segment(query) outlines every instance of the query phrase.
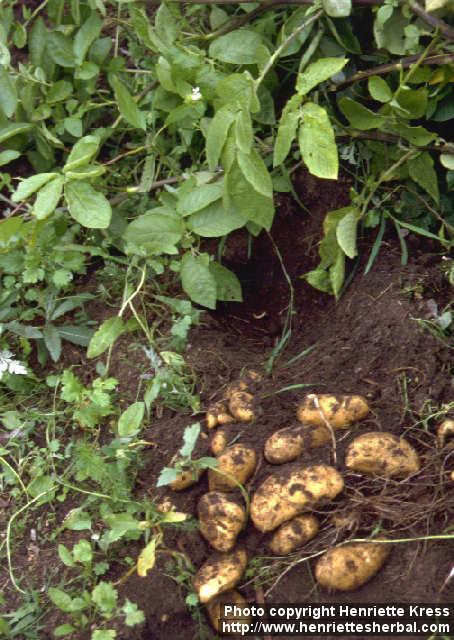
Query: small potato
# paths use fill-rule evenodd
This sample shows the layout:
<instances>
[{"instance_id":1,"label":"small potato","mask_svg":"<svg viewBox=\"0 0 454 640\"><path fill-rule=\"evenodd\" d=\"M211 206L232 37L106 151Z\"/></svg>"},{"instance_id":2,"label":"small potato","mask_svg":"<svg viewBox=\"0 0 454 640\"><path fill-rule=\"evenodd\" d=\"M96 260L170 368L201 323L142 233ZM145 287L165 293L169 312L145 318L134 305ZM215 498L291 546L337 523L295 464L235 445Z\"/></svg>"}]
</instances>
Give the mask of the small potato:
<instances>
[{"instance_id":1,"label":"small potato","mask_svg":"<svg viewBox=\"0 0 454 640\"><path fill-rule=\"evenodd\" d=\"M209 469L208 476L209 491L231 491L238 488L238 484L244 485L247 480L254 472L257 462L257 456L255 451L251 447L241 444L236 444L224 450L224 451L218 458L218 466L214 469Z\"/></svg>"},{"instance_id":2,"label":"small potato","mask_svg":"<svg viewBox=\"0 0 454 640\"><path fill-rule=\"evenodd\" d=\"M289 554L299 547L303 546L304 544L317 535L319 528L319 522L315 516L309 514L298 516L280 526L273 535L269 545L271 552L275 555L284 556Z\"/></svg>"},{"instance_id":3,"label":"small potato","mask_svg":"<svg viewBox=\"0 0 454 640\"><path fill-rule=\"evenodd\" d=\"M226 405L221 402L219 402L209 406L206 414L207 428L211 429L215 428L218 424L224 425L229 423L234 422L234 418L230 415L228 413Z\"/></svg>"},{"instance_id":4,"label":"small potato","mask_svg":"<svg viewBox=\"0 0 454 640\"><path fill-rule=\"evenodd\" d=\"M355 422L363 419L369 414L369 407L367 401L362 396L356 395L343 395L339 396L326 394L309 394L297 408L297 419L304 423L319 426L326 426L326 422L334 429L344 429L348 428Z\"/></svg>"},{"instance_id":5,"label":"small potato","mask_svg":"<svg viewBox=\"0 0 454 640\"><path fill-rule=\"evenodd\" d=\"M171 489L175 491L180 491L190 487L197 483L203 474L205 469L195 470L189 469L191 470L183 471L170 485Z\"/></svg>"},{"instance_id":6,"label":"small potato","mask_svg":"<svg viewBox=\"0 0 454 640\"><path fill-rule=\"evenodd\" d=\"M417 473L420 469L420 461L417 452L404 438L399 438L393 434L386 432L370 432L361 435L354 439L347 449L345 463L349 469L368 475L375 475L387 478L398 477L402 478Z\"/></svg>"},{"instance_id":7,"label":"small potato","mask_svg":"<svg viewBox=\"0 0 454 640\"><path fill-rule=\"evenodd\" d=\"M200 567L193 579L193 584L201 603L208 603L222 593L233 589L240 580L247 566L247 556L244 549L240 548L228 553L215 553Z\"/></svg>"},{"instance_id":8,"label":"small potato","mask_svg":"<svg viewBox=\"0 0 454 640\"><path fill-rule=\"evenodd\" d=\"M224 612L223 607L228 604L232 604L238 607L248 607L248 604L244 597L236 590L232 590L222 594L218 597L207 604L207 610L210 621L214 629L219 633L222 631L220 619L224 617ZM237 617L225 617L228 622L246 623L250 622L250 617L245 616Z\"/></svg>"},{"instance_id":9,"label":"small potato","mask_svg":"<svg viewBox=\"0 0 454 640\"><path fill-rule=\"evenodd\" d=\"M238 535L247 523L247 515L245 509L238 500L223 493L214 491L210 492L202 496L198 504L198 514L201 534L209 543L212 547L218 551L225 552L230 551L234 546Z\"/></svg>"},{"instance_id":10,"label":"small potato","mask_svg":"<svg viewBox=\"0 0 454 640\"><path fill-rule=\"evenodd\" d=\"M235 391L230 395L229 404L229 410L232 416L241 422L249 422L255 419L255 414L253 404L253 395L244 391Z\"/></svg>"},{"instance_id":11,"label":"small potato","mask_svg":"<svg viewBox=\"0 0 454 640\"><path fill-rule=\"evenodd\" d=\"M212 438L210 442L210 447L212 452L216 457L220 455L226 448L228 443L228 435L226 429L220 427L215 433Z\"/></svg>"},{"instance_id":12,"label":"small potato","mask_svg":"<svg viewBox=\"0 0 454 640\"><path fill-rule=\"evenodd\" d=\"M282 464L295 459L306 450L316 447L322 446L331 441L331 434L329 429L325 426L298 425L281 429L272 434L265 443L264 454L266 460L272 464Z\"/></svg>"},{"instance_id":13,"label":"small potato","mask_svg":"<svg viewBox=\"0 0 454 640\"><path fill-rule=\"evenodd\" d=\"M368 542L366 543L353 543L343 546L334 548L326 552L316 564L315 575L317 582L328 591L352 591L362 586L380 570L390 552L390 545L381 543Z\"/></svg>"},{"instance_id":14,"label":"small potato","mask_svg":"<svg viewBox=\"0 0 454 640\"><path fill-rule=\"evenodd\" d=\"M438 426L437 431L437 440L440 446L441 447L445 446L447 440L452 440L454 437L454 420L450 419L446 419Z\"/></svg>"},{"instance_id":15,"label":"small potato","mask_svg":"<svg viewBox=\"0 0 454 640\"><path fill-rule=\"evenodd\" d=\"M336 469L327 465L322 464L318 465L311 465L284 476L271 475L262 483L253 496L250 509L251 518L256 528L263 532L272 531L284 522L290 520L297 515L312 508L318 503L333 499L344 489L344 483L342 477Z\"/></svg>"}]
</instances>

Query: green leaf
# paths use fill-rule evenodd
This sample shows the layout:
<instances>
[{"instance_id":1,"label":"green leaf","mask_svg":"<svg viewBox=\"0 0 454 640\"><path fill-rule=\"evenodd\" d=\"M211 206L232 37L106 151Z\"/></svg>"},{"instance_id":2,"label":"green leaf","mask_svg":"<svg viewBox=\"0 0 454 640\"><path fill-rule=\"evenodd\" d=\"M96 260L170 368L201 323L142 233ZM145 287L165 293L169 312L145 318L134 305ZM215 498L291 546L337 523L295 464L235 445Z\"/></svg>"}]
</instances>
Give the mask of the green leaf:
<instances>
[{"instance_id":1,"label":"green leaf","mask_svg":"<svg viewBox=\"0 0 454 640\"><path fill-rule=\"evenodd\" d=\"M408 24L408 19L404 16L398 7L395 11L390 3L380 7L376 14L376 18L374 24L374 35L378 48L386 49L391 53L395 55L402 55L406 53L405 38L405 28Z\"/></svg>"},{"instance_id":2,"label":"green leaf","mask_svg":"<svg viewBox=\"0 0 454 640\"><path fill-rule=\"evenodd\" d=\"M439 193L438 182L433 160L431 156L428 152L424 152L416 157L409 160L408 165L409 174L412 180L415 182L431 196L437 204L439 201Z\"/></svg>"},{"instance_id":3,"label":"green leaf","mask_svg":"<svg viewBox=\"0 0 454 640\"><path fill-rule=\"evenodd\" d=\"M93 330L79 325L59 325L57 329L62 339L66 340L74 344L81 346L87 347L93 334Z\"/></svg>"},{"instance_id":4,"label":"green leaf","mask_svg":"<svg viewBox=\"0 0 454 640\"><path fill-rule=\"evenodd\" d=\"M209 56L219 61L233 64L258 64L263 58L262 38L258 32L246 29L239 29L218 37L210 44L209 51Z\"/></svg>"},{"instance_id":5,"label":"green leaf","mask_svg":"<svg viewBox=\"0 0 454 640\"><path fill-rule=\"evenodd\" d=\"M311 102L307 102L303 107L302 112L302 122L299 132L299 145L302 157L310 173L318 177L328 179L337 179L338 175L338 156L334 133L333 129L325 109Z\"/></svg>"},{"instance_id":6,"label":"green leaf","mask_svg":"<svg viewBox=\"0 0 454 640\"><path fill-rule=\"evenodd\" d=\"M56 637L62 637L73 633L76 632L76 628L72 625L68 623L66 623L56 627L53 631L53 635Z\"/></svg>"},{"instance_id":7,"label":"green leaf","mask_svg":"<svg viewBox=\"0 0 454 640\"><path fill-rule=\"evenodd\" d=\"M235 123L235 139L237 148L243 153L248 154L252 148L253 140L253 133L251 117L249 111L245 109L241 109L237 115Z\"/></svg>"},{"instance_id":8,"label":"green leaf","mask_svg":"<svg viewBox=\"0 0 454 640\"><path fill-rule=\"evenodd\" d=\"M92 633L91 638L91 640L115 640L117 637L117 631L115 630L109 629L106 629L102 630L96 630Z\"/></svg>"},{"instance_id":9,"label":"green leaf","mask_svg":"<svg viewBox=\"0 0 454 640\"><path fill-rule=\"evenodd\" d=\"M57 329L54 324L46 324L43 330L43 335L45 344L50 354L53 361L56 362L59 360L61 353L61 338Z\"/></svg>"},{"instance_id":10,"label":"green leaf","mask_svg":"<svg viewBox=\"0 0 454 640\"><path fill-rule=\"evenodd\" d=\"M11 198L13 202L20 202L25 200L51 180L57 177L58 173L39 173L23 180L19 184L16 190L13 194Z\"/></svg>"},{"instance_id":11,"label":"green leaf","mask_svg":"<svg viewBox=\"0 0 454 640\"><path fill-rule=\"evenodd\" d=\"M361 130L368 130L378 128L384 123L384 117L375 113L359 103L347 97L344 97L339 100L339 108L349 121L351 127Z\"/></svg>"},{"instance_id":12,"label":"green leaf","mask_svg":"<svg viewBox=\"0 0 454 640\"><path fill-rule=\"evenodd\" d=\"M347 58L322 58L309 65L303 73L299 73L297 77L296 89L299 95L302 96L306 95L315 87L341 71L348 62Z\"/></svg>"},{"instance_id":13,"label":"green leaf","mask_svg":"<svg viewBox=\"0 0 454 640\"><path fill-rule=\"evenodd\" d=\"M125 624L128 626L134 626L143 623L145 620L145 616L143 612L138 607L136 603L130 602L126 597L125 603L122 608L122 611L125 615Z\"/></svg>"},{"instance_id":14,"label":"green leaf","mask_svg":"<svg viewBox=\"0 0 454 640\"><path fill-rule=\"evenodd\" d=\"M387 125L386 130L399 136L417 146L424 146L435 140L438 136L434 133L429 131L421 126L412 127L401 121L398 126L393 126Z\"/></svg>"},{"instance_id":15,"label":"green leaf","mask_svg":"<svg viewBox=\"0 0 454 640\"><path fill-rule=\"evenodd\" d=\"M4 114L7 118L11 118L16 110L18 100L17 95L16 88L10 75L6 69L0 67L0 106Z\"/></svg>"},{"instance_id":16,"label":"green leaf","mask_svg":"<svg viewBox=\"0 0 454 640\"><path fill-rule=\"evenodd\" d=\"M350 15L352 8L352 4L351 0L322 0L322 6L326 14L331 17L338 18L346 17Z\"/></svg>"},{"instance_id":17,"label":"green leaf","mask_svg":"<svg viewBox=\"0 0 454 640\"><path fill-rule=\"evenodd\" d=\"M80 65L84 60L87 52L92 43L98 38L102 28L102 21L96 13L92 12L89 17L84 23L78 31L74 39L73 49L77 64Z\"/></svg>"},{"instance_id":18,"label":"green leaf","mask_svg":"<svg viewBox=\"0 0 454 640\"><path fill-rule=\"evenodd\" d=\"M246 178L239 166L235 161L226 177L226 192L230 207L247 220L253 222L259 226L269 230L271 227L274 215L274 206L273 199L257 192Z\"/></svg>"},{"instance_id":19,"label":"green leaf","mask_svg":"<svg viewBox=\"0 0 454 640\"><path fill-rule=\"evenodd\" d=\"M273 167L276 167L283 163L290 151L292 143L295 137L300 116L299 107L301 103L301 98L297 93L287 102L283 110L280 121L274 148Z\"/></svg>"},{"instance_id":20,"label":"green leaf","mask_svg":"<svg viewBox=\"0 0 454 640\"><path fill-rule=\"evenodd\" d=\"M101 581L93 590L91 594L92 600L97 606L102 613L111 614L116 606L118 598L118 593L115 587L110 582Z\"/></svg>"},{"instance_id":21,"label":"green leaf","mask_svg":"<svg viewBox=\"0 0 454 640\"><path fill-rule=\"evenodd\" d=\"M73 147L67 159L63 169L64 173L75 170L78 168L89 164L97 153L100 145L100 139L96 136L92 135L88 135L77 141Z\"/></svg>"},{"instance_id":22,"label":"green leaf","mask_svg":"<svg viewBox=\"0 0 454 640\"><path fill-rule=\"evenodd\" d=\"M140 110L134 99L124 84L119 80L117 76L113 75L110 80L112 86L114 90L116 100L121 116L134 128L145 130L146 128L146 122L145 113Z\"/></svg>"},{"instance_id":23,"label":"green leaf","mask_svg":"<svg viewBox=\"0 0 454 640\"><path fill-rule=\"evenodd\" d=\"M143 419L145 408L144 402L135 402L128 407L121 415L118 422L118 433L120 437L132 437L138 433Z\"/></svg>"},{"instance_id":24,"label":"green leaf","mask_svg":"<svg viewBox=\"0 0 454 640\"><path fill-rule=\"evenodd\" d=\"M179 473L175 468L170 468L166 467L161 470L156 485L158 487L165 486L170 484L175 481L178 477Z\"/></svg>"},{"instance_id":25,"label":"green leaf","mask_svg":"<svg viewBox=\"0 0 454 640\"><path fill-rule=\"evenodd\" d=\"M196 235L204 237L222 237L234 230L243 227L247 221L245 217L238 212L233 206L228 210L224 208L222 200L218 200L192 215L188 220L188 226Z\"/></svg>"},{"instance_id":26,"label":"green leaf","mask_svg":"<svg viewBox=\"0 0 454 640\"><path fill-rule=\"evenodd\" d=\"M255 191L263 195L268 198L272 198L273 192L273 187L271 177L262 158L254 149L253 148L247 155L240 150L237 157L239 166L247 181L251 184Z\"/></svg>"},{"instance_id":27,"label":"green leaf","mask_svg":"<svg viewBox=\"0 0 454 640\"><path fill-rule=\"evenodd\" d=\"M118 338L124 331L124 324L122 319L118 315L105 320L92 336L87 352L87 358L94 358L99 356L107 350Z\"/></svg>"},{"instance_id":28,"label":"green leaf","mask_svg":"<svg viewBox=\"0 0 454 640\"><path fill-rule=\"evenodd\" d=\"M359 212L352 207L339 222L336 228L336 238L339 245L345 254L350 258L354 258L357 254L356 238L357 234L357 225L359 218Z\"/></svg>"},{"instance_id":29,"label":"green leaf","mask_svg":"<svg viewBox=\"0 0 454 640\"><path fill-rule=\"evenodd\" d=\"M68 515L65 519L63 523L64 527L70 530L79 531L88 529L89 531L91 528L91 518L89 514L79 509L73 509Z\"/></svg>"},{"instance_id":30,"label":"green leaf","mask_svg":"<svg viewBox=\"0 0 454 640\"><path fill-rule=\"evenodd\" d=\"M369 92L373 99L380 102L385 103L389 102L392 98L393 94L389 86L385 80L379 76L371 76L368 81L368 88Z\"/></svg>"},{"instance_id":31,"label":"green leaf","mask_svg":"<svg viewBox=\"0 0 454 640\"><path fill-rule=\"evenodd\" d=\"M52 84L52 85L47 95L47 103L56 103L65 100L71 96L74 90L73 85L69 82L65 80L61 80Z\"/></svg>"},{"instance_id":32,"label":"green leaf","mask_svg":"<svg viewBox=\"0 0 454 640\"><path fill-rule=\"evenodd\" d=\"M210 270L216 280L217 290L217 299L221 301L243 302L241 285L236 275L230 270L216 262L212 262L210 265Z\"/></svg>"},{"instance_id":33,"label":"green leaf","mask_svg":"<svg viewBox=\"0 0 454 640\"><path fill-rule=\"evenodd\" d=\"M22 217L11 217L6 219L0 220L0 249L4 249L11 243L15 242L20 238L23 221Z\"/></svg>"},{"instance_id":34,"label":"green leaf","mask_svg":"<svg viewBox=\"0 0 454 640\"><path fill-rule=\"evenodd\" d=\"M38 220L42 220L48 217L52 213L54 212L61 198L63 189L64 179L62 175L57 175L57 176L45 184L38 192L33 208L32 213Z\"/></svg>"},{"instance_id":35,"label":"green leaf","mask_svg":"<svg viewBox=\"0 0 454 640\"><path fill-rule=\"evenodd\" d=\"M223 107L216 112L208 127L206 138L206 152L207 160L210 170L214 170L217 166L225 143L228 135L229 130L233 122L235 116L229 107Z\"/></svg>"},{"instance_id":36,"label":"green leaf","mask_svg":"<svg viewBox=\"0 0 454 640\"><path fill-rule=\"evenodd\" d=\"M186 253L182 259L180 273L182 283L182 287L186 294L196 303L211 309L215 309L216 305L217 291L215 279L211 272L205 256L194 256L190 253Z\"/></svg>"},{"instance_id":37,"label":"green leaf","mask_svg":"<svg viewBox=\"0 0 454 640\"><path fill-rule=\"evenodd\" d=\"M49 597L55 606L59 609L65 612L71 612L72 608L72 599L67 593L60 589L52 587L49 587L47 592Z\"/></svg>"},{"instance_id":38,"label":"green leaf","mask_svg":"<svg viewBox=\"0 0 454 640\"><path fill-rule=\"evenodd\" d=\"M217 182L212 184L206 184L192 188L188 191L184 191L178 196L177 211L181 216L188 216L206 207L213 202L221 198L223 190L223 186L222 182Z\"/></svg>"},{"instance_id":39,"label":"green leaf","mask_svg":"<svg viewBox=\"0 0 454 640\"><path fill-rule=\"evenodd\" d=\"M33 128L33 124L27 123L13 123L0 128L0 144L13 137L20 134L25 133L29 131Z\"/></svg>"},{"instance_id":40,"label":"green leaf","mask_svg":"<svg viewBox=\"0 0 454 640\"><path fill-rule=\"evenodd\" d=\"M5 150L0 152L0 166L3 166L10 163L11 162L16 159L21 155L19 151L13 150Z\"/></svg>"},{"instance_id":41,"label":"green leaf","mask_svg":"<svg viewBox=\"0 0 454 640\"><path fill-rule=\"evenodd\" d=\"M28 47L31 63L36 67L41 67L46 46L46 42L48 33L43 19L40 15L34 22L29 32Z\"/></svg>"},{"instance_id":42,"label":"green leaf","mask_svg":"<svg viewBox=\"0 0 454 640\"><path fill-rule=\"evenodd\" d=\"M76 562L83 563L90 563L93 557L93 553L91 545L87 540L82 539L77 543L73 546L72 553L73 557Z\"/></svg>"},{"instance_id":43,"label":"green leaf","mask_svg":"<svg viewBox=\"0 0 454 640\"><path fill-rule=\"evenodd\" d=\"M183 458L190 458L193 452L198 438L200 434L201 426L199 422L197 422L185 428L183 439L184 443L179 452Z\"/></svg>"},{"instance_id":44,"label":"green leaf","mask_svg":"<svg viewBox=\"0 0 454 640\"><path fill-rule=\"evenodd\" d=\"M112 214L111 206L105 196L99 192L94 190L92 186L87 182L81 181L73 181L65 185L65 196L68 206L70 214L78 223L85 227L89 228L104 229L108 227L110 223Z\"/></svg>"},{"instance_id":45,"label":"green leaf","mask_svg":"<svg viewBox=\"0 0 454 640\"><path fill-rule=\"evenodd\" d=\"M138 217L129 224L124 234L125 241L135 246L143 248L149 255L165 253L172 254L177 254L176 244L182 237L184 230L182 222L179 216L170 212L160 211L159 207Z\"/></svg>"},{"instance_id":46,"label":"green leaf","mask_svg":"<svg viewBox=\"0 0 454 640\"><path fill-rule=\"evenodd\" d=\"M345 256L343 252L339 251L335 262L330 268L329 272L330 280L333 292L337 299L345 279Z\"/></svg>"},{"instance_id":47,"label":"green leaf","mask_svg":"<svg viewBox=\"0 0 454 640\"><path fill-rule=\"evenodd\" d=\"M46 46L47 53L52 61L59 66L66 68L74 68L76 65L71 38L58 31L53 31L47 34L47 48Z\"/></svg>"},{"instance_id":48,"label":"green leaf","mask_svg":"<svg viewBox=\"0 0 454 640\"><path fill-rule=\"evenodd\" d=\"M66 566L70 567L74 566L74 561L72 555L68 549L62 544L58 544L58 554L60 559L63 563Z\"/></svg>"}]
</instances>

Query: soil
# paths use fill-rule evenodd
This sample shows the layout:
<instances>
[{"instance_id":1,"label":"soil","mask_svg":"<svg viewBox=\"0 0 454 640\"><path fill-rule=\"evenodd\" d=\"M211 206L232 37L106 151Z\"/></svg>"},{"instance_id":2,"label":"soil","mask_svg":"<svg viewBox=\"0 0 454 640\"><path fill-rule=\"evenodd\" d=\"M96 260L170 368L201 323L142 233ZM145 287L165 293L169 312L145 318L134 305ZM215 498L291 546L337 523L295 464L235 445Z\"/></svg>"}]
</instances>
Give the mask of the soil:
<instances>
[{"instance_id":1,"label":"soil","mask_svg":"<svg viewBox=\"0 0 454 640\"><path fill-rule=\"evenodd\" d=\"M356 430L347 431L336 444L337 466L345 476L346 489L334 502L319 511L322 534L290 559L269 558L267 540L250 523L240 538L262 579L253 581L249 572L238 588L250 603L265 596L267 603L339 603L453 602L454 582L443 585L454 561L450 541L428 540L396 544L384 568L360 590L346 594L329 595L317 589L312 576L314 563L304 558L343 539L367 536L378 528L392 539L421 538L446 532L454 523L454 486L448 476L454 468L454 454L436 447L434 413L454 402L452 342L430 333L423 322L433 320L435 309L441 311L452 298L437 246L408 235L409 263L402 267L399 241L393 234L385 235L380 251L368 275L363 274L374 238L370 232L360 242L358 260L350 265L350 281L339 301L312 288L300 277L318 264L317 248L326 211L348 204L349 181L321 182L302 172L295 177L295 189L308 210L302 210L288 195L280 193L278 212L270 236L262 234L250 244L244 232L231 233L225 248L224 261L242 279L245 301L241 304L226 304L213 314L204 314L202 323L191 331L185 357L196 375L203 408L222 398L228 384L238 379L246 369L253 368L265 375L256 390L258 418L252 425L233 425L229 432L241 442L254 446L260 457L257 471L248 487L253 492L267 475L315 461L334 462L331 447L313 450L292 463L278 467L268 464L262 455L264 442L275 430L294 423L296 403L307 393L363 394L371 404L371 414L357 429L391 432L408 438L421 455L423 471L409 481L365 480L343 468L344 451ZM171 555L163 553L147 579L132 575L120 588L120 599L127 597L145 611L147 621L140 629L124 629L123 640L189 640L215 637L202 612L189 610L185 602L187 592ZM206 477L189 490L177 493L155 487L157 477L179 449L185 427L204 416L164 409L143 435L152 445L144 453L144 466L137 485L137 496L145 492L161 501L168 495L179 510L196 516L198 499L207 491ZM138 348L124 337L114 350L112 369L121 383L123 396L136 395L138 370L143 367ZM194 525L183 528L169 527L165 529L165 547L186 554L196 570L212 553ZM279 345L289 309L289 277L294 291L290 340L276 358L268 376L265 371L272 351ZM196 454L210 455L208 432L204 426ZM80 371L89 371L80 351L76 348L70 357L73 363L78 353ZM333 513L345 522L343 529L333 525ZM139 549L132 543L126 553L134 558ZM215 249L207 242L206 250Z\"/></svg>"}]
</instances>

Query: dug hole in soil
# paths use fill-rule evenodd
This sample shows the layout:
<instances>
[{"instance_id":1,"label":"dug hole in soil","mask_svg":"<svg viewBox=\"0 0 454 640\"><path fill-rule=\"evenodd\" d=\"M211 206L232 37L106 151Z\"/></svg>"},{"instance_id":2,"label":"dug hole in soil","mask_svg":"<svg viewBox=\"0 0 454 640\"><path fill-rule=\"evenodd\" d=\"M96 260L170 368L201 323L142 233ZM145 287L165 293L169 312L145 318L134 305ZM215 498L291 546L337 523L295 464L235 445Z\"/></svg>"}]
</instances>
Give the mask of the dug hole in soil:
<instances>
[{"instance_id":1,"label":"dug hole in soil","mask_svg":"<svg viewBox=\"0 0 454 640\"><path fill-rule=\"evenodd\" d=\"M437 449L433 421L424 428L422 416L454 400L452 350L422 327L416 319L430 319L436 304L440 310L452 297L437 248L409 235L410 263L402 268L399 242L393 233L386 236L369 275L363 275L374 233L360 247L360 258L349 286L338 302L308 286L300 276L316 266L323 219L327 211L348 204L348 183L321 182L303 173L296 178L296 189L310 212L303 211L282 193L271 233L275 247L265 233L254 240L249 260L247 236L240 232L230 235L225 251L225 264L237 272L243 283L245 303L224 305L191 332L186 358L197 375L203 406L222 398L228 384L237 379L245 368L261 369L280 338L289 300L289 288L276 252L277 247L295 290L291 341L268 377L258 386L260 414L254 424L233 426L239 442L254 446L260 460L258 470L249 489L253 492L268 475L295 465L272 466L263 459L263 444L274 431L294 423L296 403L307 393L363 394L373 410L367 419L340 438L337 444L337 467L345 476L346 489L333 503L320 510L321 533L297 554L283 561L271 558L267 545L270 537L259 533L250 522L239 538L250 558L263 558L256 566L262 577L261 586L245 577L238 588L250 603L266 596L266 603L442 603L454 600L454 582L442 587L453 563L452 541L424 541L395 545L385 566L364 587L346 594L327 594L318 588L313 577L313 560L289 566L297 560L348 538L369 536L377 525L392 539L420 537L442 533L453 523L454 491L450 473L454 468L454 454ZM137 636L148 640L216 638L208 623L195 620L185 604L186 591L168 576L170 559L162 555L156 568L145 578L131 577L122 590L146 612L146 626ZM422 460L422 472L406 482L365 479L346 471L343 463L345 449L356 433L379 430L405 436L417 448ZM168 412L153 423L145 437L156 445L148 451L141 484L160 500L169 495L178 510L196 515L198 499L208 491L206 476L194 487L179 493L155 488L156 478L181 445L184 428L196 420L191 415ZM197 531L166 528L165 547L186 553L196 569L214 552ZM302 455L295 463L333 462L329 445ZM206 427L197 449L197 455L211 455ZM335 528L331 522L333 513L344 516L345 528ZM303 389L278 392L295 384L309 385ZM297 354L308 352L289 364Z\"/></svg>"}]
</instances>

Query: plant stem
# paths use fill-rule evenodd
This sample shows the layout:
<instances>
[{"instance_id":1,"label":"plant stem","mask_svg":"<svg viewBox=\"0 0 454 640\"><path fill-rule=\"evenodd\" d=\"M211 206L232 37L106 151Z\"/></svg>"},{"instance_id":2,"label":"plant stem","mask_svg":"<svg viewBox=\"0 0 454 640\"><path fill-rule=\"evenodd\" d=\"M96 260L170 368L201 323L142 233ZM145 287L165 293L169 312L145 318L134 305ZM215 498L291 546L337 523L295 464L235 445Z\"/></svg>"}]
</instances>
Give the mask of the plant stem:
<instances>
[{"instance_id":1,"label":"plant stem","mask_svg":"<svg viewBox=\"0 0 454 640\"><path fill-rule=\"evenodd\" d=\"M449 25L441 19L427 13L415 0L409 3L410 8L418 17L429 25L437 29L440 34L447 40L454 41L454 28Z\"/></svg>"}]
</instances>

